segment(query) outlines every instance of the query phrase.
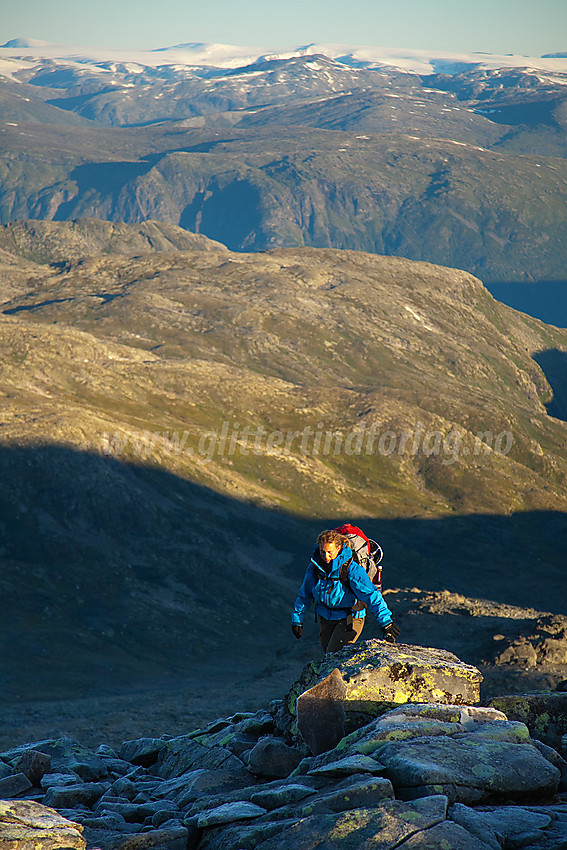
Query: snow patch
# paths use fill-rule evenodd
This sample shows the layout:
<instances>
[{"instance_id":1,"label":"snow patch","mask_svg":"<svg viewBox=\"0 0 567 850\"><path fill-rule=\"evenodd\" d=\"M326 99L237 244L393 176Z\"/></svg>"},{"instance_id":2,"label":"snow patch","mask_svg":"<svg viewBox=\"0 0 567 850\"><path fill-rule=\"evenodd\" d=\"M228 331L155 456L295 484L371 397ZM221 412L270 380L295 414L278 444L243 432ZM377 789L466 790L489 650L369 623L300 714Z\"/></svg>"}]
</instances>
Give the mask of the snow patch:
<instances>
[{"instance_id":1,"label":"snow patch","mask_svg":"<svg viewBox=\"0 0 567 850\"><path fill-rule=\"evenodd\" d=\"M239 68L259 60L289 59L322 54L337 63L356 69L366 68L379 69L388 68L412 74L431 74L439 70L450 73L471 69L500 69L517 68L529 70L533 73L567 74L567 57L529 57L513 55L482 54L380 47L368 45L349 45L333 43L315 43L280 51L271 51L264 48L197 42L182 43L174 46L149 50L83 47L56 45L29 39L15 39L0 47L0 59L47 59L71 60L88 64L111 62L123 65L127 63L144 67L196 67ZM321 65L319 58L313 61L313 67ZM554 82L567 83L560 76Z\"/></svg>"}]
</instances>

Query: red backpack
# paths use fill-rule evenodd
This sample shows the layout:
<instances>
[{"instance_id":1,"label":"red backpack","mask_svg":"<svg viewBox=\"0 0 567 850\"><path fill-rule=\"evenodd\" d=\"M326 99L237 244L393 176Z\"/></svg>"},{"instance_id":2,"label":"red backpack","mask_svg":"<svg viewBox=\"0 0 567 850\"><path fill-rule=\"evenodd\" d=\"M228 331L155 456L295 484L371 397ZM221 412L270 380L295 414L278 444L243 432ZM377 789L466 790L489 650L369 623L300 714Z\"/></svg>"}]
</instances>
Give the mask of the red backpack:
<instances>
[{"instance_id":1,"label":"red backpack","mask_svg":"<svg viewBox=\"0 0 567 850\"><path fill-rule=\"evenodd\" d=\"M349 523L346 523L333 529L346 537L353 552L353 558L364 568L373 584L381 591L382 589L382 567L381 563L383 555L383 551L377 542L369 538L360 528ZM340 580L347 584L345 575L344 582L342 575Z\"/></svg>"}]
</instances>

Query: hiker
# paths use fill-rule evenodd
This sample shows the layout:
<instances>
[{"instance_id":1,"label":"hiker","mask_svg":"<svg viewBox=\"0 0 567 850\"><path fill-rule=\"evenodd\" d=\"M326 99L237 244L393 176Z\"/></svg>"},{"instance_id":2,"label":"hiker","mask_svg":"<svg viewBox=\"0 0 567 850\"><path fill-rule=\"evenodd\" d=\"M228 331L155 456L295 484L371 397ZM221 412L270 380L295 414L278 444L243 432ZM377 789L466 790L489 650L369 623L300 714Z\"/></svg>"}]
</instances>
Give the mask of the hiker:
<instances>
[{"instance_id":1,"label":"hiker","mask_svg":"<svg viewBox=\"0 0 567 850\"><path fill-rule=\"evenodd\" d=\"M373 613L382 627L384 640L393 644L400 633L399 628L394 624L391 613L380 591L371 581L365 570L354 558L347 537L334 530L326 530L319 535L292 612L292 631L297 640L303 635L303 614L315 600L315 612L320 624L320 641L325 653L334 652L345 645L354 643L361 634L365 620L366 606Z\"/></svg>"}]
</instances>

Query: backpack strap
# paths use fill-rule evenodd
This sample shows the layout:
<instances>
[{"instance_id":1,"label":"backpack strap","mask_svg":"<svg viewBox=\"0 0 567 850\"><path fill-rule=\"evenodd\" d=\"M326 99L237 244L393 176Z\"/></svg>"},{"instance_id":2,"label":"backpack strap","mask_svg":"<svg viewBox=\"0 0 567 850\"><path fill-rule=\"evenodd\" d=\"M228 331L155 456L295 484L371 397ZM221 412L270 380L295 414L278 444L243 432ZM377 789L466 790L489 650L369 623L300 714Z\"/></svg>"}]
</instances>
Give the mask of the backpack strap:
<instances>
[{"instance_id":1,"label":"backpack strap","mask_svg":"<svg viewBox=\"0 0 567 850\"><path fill-rule=\"evenodd\" d=\"M340 576L339 576L341 583L350 589L350 584L348 580L348 571L353 561L353 557L351 556L348 561L343 564L340 569ZM358 599L351 609L351 613L350 617L352 623L352 612L356 612L366 610L365 604ZM348 623L348 617L347 620Z\"/></svg>"}]
</instances>

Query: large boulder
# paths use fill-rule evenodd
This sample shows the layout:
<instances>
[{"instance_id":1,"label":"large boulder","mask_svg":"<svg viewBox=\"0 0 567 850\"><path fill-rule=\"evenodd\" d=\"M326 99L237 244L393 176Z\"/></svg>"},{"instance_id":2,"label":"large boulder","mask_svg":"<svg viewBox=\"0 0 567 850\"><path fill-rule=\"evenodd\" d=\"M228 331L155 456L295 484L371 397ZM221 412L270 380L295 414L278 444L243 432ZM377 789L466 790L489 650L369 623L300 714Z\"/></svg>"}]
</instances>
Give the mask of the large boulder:
<instances>
[{"instance_id":1,"label":"large boulder","mask_svg":"<svg viewBox=\"0 0 567 850\"><path fill-rule=\"evenodd\" d=\"M397 797L406 800L443 793L451 802L474 804L515 800L519 802L552 799L561 777L560 771L531 741L527 727L522 723L506 720L504 715L493 708L442 705L438 704L420 705L408 704L384 715L344 738L333 751L319 756L311 762L308 773L318 772L323 765L331 766L339 756L344 762L357 756L371 757L380 767L382 774L392 782Z\"/></svg>"},{"instance_id":2,"label":"large boulder","mask_svg":"<svg viewBox=\"0 0 567 850\"><path fill-rule=\"evenodd\" d=\"M530 693L506 695L492 699L490 705L502 711L512 720L517 720L525 723L533 737L554 748L561 749L561 739L567 732L567 692L557 691L542 691Z\"/></svg>"},{"instance_id":3,"label":"large boulder","mask_svg":"<svg viewBox=\"0 0 567 850\"><path fill-rule=\"evenodd\" d=\"M425 833L445 820L447 800L443 797L433 797L427 800L420 800L409 803L393 800L384 801L377 805L350 809L346 811L317 813L306 817L277 821L258 821L254 824L222 830L211 830L204 835L199 846L200 850L232 850L259 846L263 850L333 850L339 847L343 850L358 850L369 847L386 850L396 847L414 835ZM482 850L482 846L479 842L475 844L475 850Z\"/></svg>"},{"instance_id":4,"label":"large boulder","mask_svg":"<svg viewBox=\"0 0 567 850\"><path fill-rule=\"evenodd\" d=\"M82 833L83 827L62 817L54 810L34 801L0 801L0 845L3 850L29 850L34 847L43 850L57 850L61 848L68 850L84 850L86 843Z\"/></svg>"},{"instance_id":5,"label":"large boulder","mask_svg":"<svg viewBox=\"0 0 567 850\"><path fill-rule=\"evenodd\" d=\"M74 739L67 737L62 737L57 739L49 739L30 744L21 745L12 750L0 753L1 759L14 765L18 764L29 752L41 754L50 757L50 771L66 773L72 772L85 782L97 781L106 777L108 773L108 769L103 759Z\"/></svg>"},{"instance_id":6,"label":"large boulder","mask_svg":"<svg viewBox=\"0 0 567 850\"><path fill-rule=\"evenodd\" d=\"M406 703L442 703L456 705L473 705L478 703L482 676L477 668L464 663L448 651L402 644L389 644L376 638L343 648L307 665L286 696L276 718L278 727L286 734L298 737L297 704L304 693L317 686L333 674L334 711L336 715L338 675L345 684L342 704L345 712L345 729L347 733L398 705ZM329 704L322 700L322 726L328 721ZM312 730L314 709L314 702L310 707Z\"/></svg>"}]
</instances>

